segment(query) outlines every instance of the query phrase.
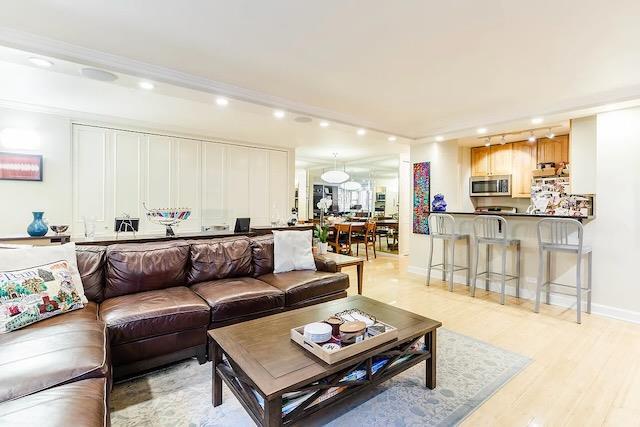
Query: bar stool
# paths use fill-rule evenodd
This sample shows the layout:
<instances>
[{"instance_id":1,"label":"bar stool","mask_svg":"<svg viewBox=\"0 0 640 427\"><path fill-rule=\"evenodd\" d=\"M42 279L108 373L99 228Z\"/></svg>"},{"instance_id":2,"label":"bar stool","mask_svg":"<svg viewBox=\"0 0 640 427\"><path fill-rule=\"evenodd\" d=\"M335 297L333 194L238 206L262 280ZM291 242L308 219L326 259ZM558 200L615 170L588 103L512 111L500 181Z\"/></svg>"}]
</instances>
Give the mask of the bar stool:
<instances>
[{"instance_id":1,"label":"bar stool","mask_svg":"<svg viewBox=\"0 0 640 427\"><path fill-rule=\"evenodd\" d=\"M519 298L520 276L520 259L521 249L520 240L516 239L509 239L509 230L507 221L503 217L492 215L483 215L475 218L473 223L475 246L476 251L475 258L474 278L471 290L471 296L475 298L475 293L478 277L485 276L485 290L489 290L489 283L492 275L498 276L501 283L501 293L500 304L505 304L506 281L511 280L516 280L516 297ZM502 248L501 261L501 272L492 272L490 267L491 261L491 250L492 246L498 246ZM506 269L507 251L510 247L514 247L516 252L516 270L515 275L507 274ZM478 273L479 256L481 243L486 245L486 271Z\"/></svg>"},{"instance_id":2,"label":"bar stool","mask_svg":"<svg viewBox=\"0 0 640 427\"><path fill-rule=\"evenodd\" d=\"M427 287L430 283L431 271L434 268L442 271L442 281L446 283L446 274L450 272L449 291L453 291L453 277L455 271L467 270L466 285L470 285L470 236L467 234L460 234L455 232L455 220L452 215L436 213L431 213L428 218L429 230L431 234L429 260L427 271ZM466 241L467 247L467 266L459 266L455 265L455 244L457 240L462 240ZM442 263L437 264L433 264L433 243L434 239L440 239L443 243L443 254ZM447 261L447 255L448 251L450 256L450 262Z\"/></svg>"},{"instance_id":3,"label":"bar stool","mask_svg":"<svg viewBox=\"0 0 640 427\"><path fill-rule=\"evenodd\" d=\"M582 300L582 292L587 293L587 303L586 312L591 314L592 272L592 248L583 244L583 238L584 230L582 225L579 221L572 219L547 218L539 221L537 228L539 257L538 276L537 280L536 299L534 310L538 314L540 303L540 295L543 287L546 287L546 303L550 304L551 285L567 287L576 289L577 307L577 323L581 324ZM576 255L576 282L575 286L558 283L551 281L551 252L562 252ZM583 255L587 255L587 276L587 288L582 288L582 279L581 272ZM546 271L546 276L544 263L545 253L547 258Z\"/></svg>"}]
</instances>

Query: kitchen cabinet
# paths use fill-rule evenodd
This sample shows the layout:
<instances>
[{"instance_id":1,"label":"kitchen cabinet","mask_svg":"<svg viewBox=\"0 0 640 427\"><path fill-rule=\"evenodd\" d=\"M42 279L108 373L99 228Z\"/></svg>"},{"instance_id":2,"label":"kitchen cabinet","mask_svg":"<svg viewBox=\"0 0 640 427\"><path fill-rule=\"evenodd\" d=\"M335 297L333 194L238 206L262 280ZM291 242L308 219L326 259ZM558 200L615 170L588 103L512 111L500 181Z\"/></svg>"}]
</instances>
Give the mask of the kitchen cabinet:
<instances>
[{"instance_id":1,"label":"kitchen cabinet","mask_svg":"<svg viewBox=\"0 0 640 427\"><path fill-rule=\"evenodd\" d=\"M489 175L510 175L512 170L512 144L504 144L502 145L494 145L489 147Z\"/></svg>"},{"instance_id":2,"label":"kitchen cabinet","mask_svg":"<svg viewBox=\"0 0 640 427\"><path fill-rule=\"evenodd\" d=\"M483 147L475 147L471 149L471 176L488 176L490 164L489 163L489 147L481 146Z\"/></svg>"},{"instance_id":3,"label":"kitchen cabinet","mask_svg":"<svg viewBox=\"0 0 640 427\"><path fill-rule=\"evenodd\" d=\"M517 198L530 198L532 172L536 167L537 144L526 141L521 141L512 143L512 197Z\"/></svg>"},{"instance_id":4,"label":"kitchen cabinet","mask_svg":"<svg viewBox=\"0 0 640 427\"><path fill-rule=\"evenodd\" d=\"M506 175L511 175L512 159L511 144L505 144L486 147L487 146L471 148L471 176L477 176Z\"/></svg>"},{"instance_id":5,"label":"kitchen cabinet","mask_svg":"<svg viewBox=\"0 0 640 427\"><path fill-rule=\"evenodd\" d=\"M539 139L537 145L537 163L543 163L552 162L557 164L561 162L569 163L569 135L558 135L554 139L542 138Z\"/></svg>"}]
</instances>

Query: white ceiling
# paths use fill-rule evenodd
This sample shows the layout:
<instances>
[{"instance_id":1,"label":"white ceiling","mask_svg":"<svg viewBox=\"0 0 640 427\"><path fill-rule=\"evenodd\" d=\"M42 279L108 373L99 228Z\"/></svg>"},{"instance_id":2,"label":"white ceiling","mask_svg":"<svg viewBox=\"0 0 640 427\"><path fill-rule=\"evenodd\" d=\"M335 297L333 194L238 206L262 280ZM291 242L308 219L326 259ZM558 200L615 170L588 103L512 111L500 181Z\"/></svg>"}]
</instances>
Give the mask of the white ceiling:
<instances>
[{"instance_id":1,"label":"white ceiling","mask_svg":"<svg viewBox=\"0 0 640 427\"><path fill-rule=\"evenodd\" d=\"M321 128L317 119L313 118L307 123L300 123L295 120L299 115L290 113L282 120L275 120L272 108L232 99L227 107L218 107L213 94L157 82L153 91L139 89L140 78L119 73L115 82L101 82L82 77L79 72L83 65L68 61L52 58L53 67L44 70L33 65L27 60L34 54L0 46L0 105L54 112L81 122L146 130L172 132L191 136L272 146L295 148L297 155L322 163L332 159L332 153L337 152L343 162L408 151L407 140L400 138L394 143L389 143L387 134L368 132L363 136L357 136L355 127L331 122L329 128Z\"/></svg>"},{"instance_id":2,"label":"white ceiling","mask_svg":"<svg viewBox=\"0 0 640 427\"><path fill-rule=\"evenodd\" d=\"M330 118L410 137L419 137L640 97L640 24L640 3L636 0L470 0L448 1L424 0L334 0L312 1L286 0L253 1L192 0L186 3L173 0L82 0L0 0L0 26L5 28L0 42L24 48L25 38L6 33L8 28L115 55L114 61L124 65L121 56L225 84L226 91L266 103L294 106L297 111L320 113ZM70 58L79 52L70 45L56 46Z\"/></svg>"}]
</instances>

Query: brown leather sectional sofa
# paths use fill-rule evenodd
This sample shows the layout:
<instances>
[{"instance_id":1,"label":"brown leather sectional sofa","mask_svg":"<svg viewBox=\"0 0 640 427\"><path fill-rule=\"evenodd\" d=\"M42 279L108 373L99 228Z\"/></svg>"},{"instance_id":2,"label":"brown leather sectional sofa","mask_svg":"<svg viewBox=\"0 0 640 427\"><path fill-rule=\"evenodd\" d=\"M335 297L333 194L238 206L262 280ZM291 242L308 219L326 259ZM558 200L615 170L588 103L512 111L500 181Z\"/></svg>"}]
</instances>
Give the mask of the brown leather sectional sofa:
<instances>
[{"instance_id":1,"label":"brown leather sectional sofa","mask_svg":"<svg viewBox=\"0 0 640 427\"><path fill-rule=\"evenodd\" d=\"M78 265L89 303L82 309L40 322L18 331L0 335L0 425L23 425L26 419L30 425L68 425L71 418L76 426L109 425L108 396L113 376L122 377L194 356L203 364L207 359L207 330L250 319L343 297L349 285L348 275L337 273L335 264L315 260L319 271L297 271L273 274L273 239L271 235L253 238L239 237L220 239L102 246L77 246Z\"/></svg>"}]
</instances>

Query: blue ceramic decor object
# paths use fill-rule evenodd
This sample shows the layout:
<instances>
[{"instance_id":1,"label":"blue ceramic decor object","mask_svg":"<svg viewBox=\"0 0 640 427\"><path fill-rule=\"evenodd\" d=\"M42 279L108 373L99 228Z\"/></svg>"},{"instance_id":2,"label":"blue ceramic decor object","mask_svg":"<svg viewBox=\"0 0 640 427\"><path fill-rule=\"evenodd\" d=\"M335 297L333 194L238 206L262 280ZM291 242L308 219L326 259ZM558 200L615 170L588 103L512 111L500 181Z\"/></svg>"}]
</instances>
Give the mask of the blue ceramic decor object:
<instances>
[{"instance_id":1,"label":"blue ceramic decor object","mask_svg":"<svg viewBox=\"0 0 640 427\"><path fill-rule=\"evenodd\" d=\"M27 232L30 236L35 237L40 237L46 235L48 229L47 225L43 219L44 212L32 212L33 216L33 220L27 228Z\"/></svg>"},{"instance_id":2,"label":"blue ceramic decor object","mask_svg":"<svg viewBox=\"0 0 640 427\"><path fill-rule=\"evenodd\" d=\"M439 193L434 196L432 203L432 211L435 212L445 212L446 210L447 204L445 200L444 199L444 195Z\"/></svg>"}]
</instances>

